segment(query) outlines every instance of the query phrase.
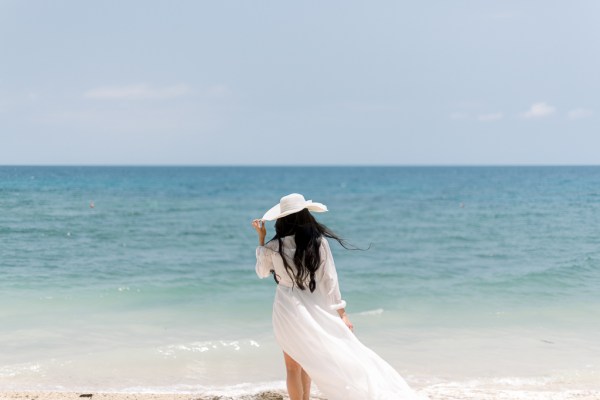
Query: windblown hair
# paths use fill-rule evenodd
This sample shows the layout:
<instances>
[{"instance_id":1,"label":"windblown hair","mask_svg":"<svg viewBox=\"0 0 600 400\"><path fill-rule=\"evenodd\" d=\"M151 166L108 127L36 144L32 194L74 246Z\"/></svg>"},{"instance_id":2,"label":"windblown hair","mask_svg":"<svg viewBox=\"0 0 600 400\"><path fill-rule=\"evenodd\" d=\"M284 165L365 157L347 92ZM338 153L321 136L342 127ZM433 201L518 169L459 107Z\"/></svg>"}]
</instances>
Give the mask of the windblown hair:
<instances>
[{"instance_id":1,"label":"windblown hair","mask_svg":"<svg viewBox=\"0 0 600 400\"><path fill-rule=\"evenodd\" d=\"M282 259L287 273L296 286L302 290L306 289L305 283L308 276L309 282L308 289L313 293L316 287L315 274L319 267L321 262L319 249L321 238L326 237L331 238L337 241L346 249L350 249L345 241L324 225L316 221L316 220L306 208L300 211L278 219L275 224L275 235L270 241L277 240L279 245L279 253ZM283 251L283 237L294 235L296 247L293 262L296 267L296 271L291 267ZM277 276L273 275L277 283L278 281Z\"/></svg>"}]
</instances>

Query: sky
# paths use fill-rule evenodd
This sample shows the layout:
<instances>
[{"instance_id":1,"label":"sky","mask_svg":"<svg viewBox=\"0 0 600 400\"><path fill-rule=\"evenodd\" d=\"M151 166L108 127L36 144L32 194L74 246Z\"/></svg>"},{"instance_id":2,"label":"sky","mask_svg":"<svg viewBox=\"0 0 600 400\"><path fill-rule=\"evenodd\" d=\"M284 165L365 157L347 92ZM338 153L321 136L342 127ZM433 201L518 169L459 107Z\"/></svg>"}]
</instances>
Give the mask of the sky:
<instances>
[{"instance_id":1,"label":"sky","mask_svg":"<svg viewBox=\"0 0 600 400\"><path fill-rule=\"evenodd\" d=\"M348 1L160 1L0 0L0 165L518 165L600 164L600 2L596 0Z\"/></svg>"}]
</instances>

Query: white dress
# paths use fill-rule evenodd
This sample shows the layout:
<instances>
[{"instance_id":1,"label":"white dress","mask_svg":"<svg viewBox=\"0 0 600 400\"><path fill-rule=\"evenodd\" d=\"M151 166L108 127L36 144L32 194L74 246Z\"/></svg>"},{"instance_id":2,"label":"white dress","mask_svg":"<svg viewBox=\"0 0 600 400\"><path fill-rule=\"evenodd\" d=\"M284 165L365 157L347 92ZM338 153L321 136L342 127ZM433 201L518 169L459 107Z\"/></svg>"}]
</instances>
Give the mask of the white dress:
<instances>
[{"instance_id":1,"label":"white dress","mask_svg":"<svg viewBox=\"0 0 600 400\"><path fill-rule=\"evenodd\" d=\"M292 281L286 271L279 253L277 240L272 241L256 249L256 273L261 279L270 276L272 269L279 279L274 300L272 320L275 337L281 348L302 366L328 400L391 400L418 399L417 395L391 366L371 350L362 344L344 323L336 311L346 306L346 302L341 298L335 265L327 239L321 237L320 254L321 263L315 275L316 287L314 293L309 291L307 281L305 291L293 286ZM293 257L295 250L295 241L293 235L282 238L284 253L288 259L288 264L294 268Z\"/></svg>"}]
</instances>

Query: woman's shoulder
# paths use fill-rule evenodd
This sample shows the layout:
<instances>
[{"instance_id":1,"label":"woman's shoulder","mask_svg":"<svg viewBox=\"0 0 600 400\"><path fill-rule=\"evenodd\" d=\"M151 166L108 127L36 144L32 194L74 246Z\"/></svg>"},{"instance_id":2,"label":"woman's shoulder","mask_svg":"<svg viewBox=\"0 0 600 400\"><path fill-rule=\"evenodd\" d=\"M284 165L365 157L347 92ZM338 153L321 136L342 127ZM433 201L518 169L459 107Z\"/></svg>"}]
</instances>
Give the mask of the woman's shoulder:
<instances>
[{"instance_id":1,"label":"woman's shoulder","mask_svg":"<svg viewBox=\"0 0 600 400\"><path fill-rule=\"evenodd\" d=\"M281 238L284 250L291 248L295 248L295 240L293 235L289 235L291 236L286 236ZM271 250L278 252L279 250L279 240L278 238L274 238L265 244L265 247L269 248Z\"/></svg>"},{"instance_id":2,"label":"woman's shoulder","mask_svg":"<svg viewBox=\"0 0 600 400\"><path fill-rule=\"evenodd\" d=\"M277 240L275 239L276 240L272 240L266 243L265 243L264 247L265 247L270 250L274 251L278 251L279 245Z\"/></svg>"},{"instance_id":3,"label":"woman's shoulder","mask_svg":"<svg viewBox=\"0 0 600 400\"><path fill-rule=\"evenodd\" d=\"M320 242L320 246L322 247L329 248L329 242L326 236L323 235L319 237Z\"/></svg>"}]
</instances>

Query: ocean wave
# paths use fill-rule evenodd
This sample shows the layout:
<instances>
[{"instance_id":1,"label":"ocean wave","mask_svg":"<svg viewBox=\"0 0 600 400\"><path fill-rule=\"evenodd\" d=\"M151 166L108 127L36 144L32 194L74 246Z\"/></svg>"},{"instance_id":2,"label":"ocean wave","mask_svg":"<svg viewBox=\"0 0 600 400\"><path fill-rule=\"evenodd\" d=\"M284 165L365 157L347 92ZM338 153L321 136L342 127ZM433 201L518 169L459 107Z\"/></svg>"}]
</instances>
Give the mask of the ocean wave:
<instances>
[{"instance_id":1,"label":"ocean wave","mask_svg":"<svg viewBox=\"0 0 600 400\"><path fill-rule=\"evenodd\" d=\"M219 351L238 351L262 347L257 341L250 339L244 339L242 340L218 340L200 341L182 344L171 344L157 348L157 352L166 357L175 357L179 354L184 353L201 353Z\"/></svg>"},{"instance_id":2,"label":"ocean wave","mask_svg":"<svg viewBox=\"0 0 600 400\"><path fill-rule=\"evenodd\" d=\"M255 395L266 392L276 392L284 394L286 389L285 381L279 380L280 381L247 382L236 384L220 386L194 385L186 385L182 384L170 386L150 387L152 386L142 386L128 387L114 392L120 393L142 393L165 394L171 394L175 393L182 394L191 394L209 396L224 396L236 398L251 395ZM316 393L313 388L313 393Z\"/></svg>"},{"instance_id":3,"label":"ocean wave","mask_svg":"<svg viewBox=\"0 0 600 400\"><path fill-rule=\"evenodd\" d=\"M20 364L0 366L0 379L5 378L12 378L20 375L31 374L36 375L42 372L42 366L38 363L24 363Z\"/></svg>"},{"instance_id":4,"label":"ocean wave","mask_svg":"<svg viewBox=\"0 0 600 400\"><path fill-rule=\"evenodd\" d=\"M434 398L470 399L487 400L546 400L550 399L557 400L569 400L573 399L582 400L596 400L600 398L600 392L595 384L599 373L591 370L586 373L582 371L573 371L549 376L520 377L516 376L498 377L486 377L455 381L438 381L420 382L419 386L423 388L420 392Z\"/></svg>"},{"instance_id":5,"label":"ocean wave","mask_svg":"<svg viewBox=\"0 0 600 400\"><path fill-rule=\"evenodd\" d=\"M579 294L588 289L595 292L598 283L600 283L600 276L593 260L587 258L582 262L575 262L561 265L551 266L541 269L525 271L517 273L513 272L489 277L475 277L466 281L457 282L454 286L471 286L475 285L480 289L501 289L513 293L556 293L556 291L571 293L576 288Z\"/></svg>"},{"instance_id":6,"label":"ocean wave","mask_svg":"<svg viewBox=\"0 0 600 400\"><path fill-rule=\"evenodd\" d=\"M377 309L369 310L356 313L356 315L366 316L373 315L381 315L384 311L384 309L383 308L379 308Z\"/></svg>"}]
</instances>

